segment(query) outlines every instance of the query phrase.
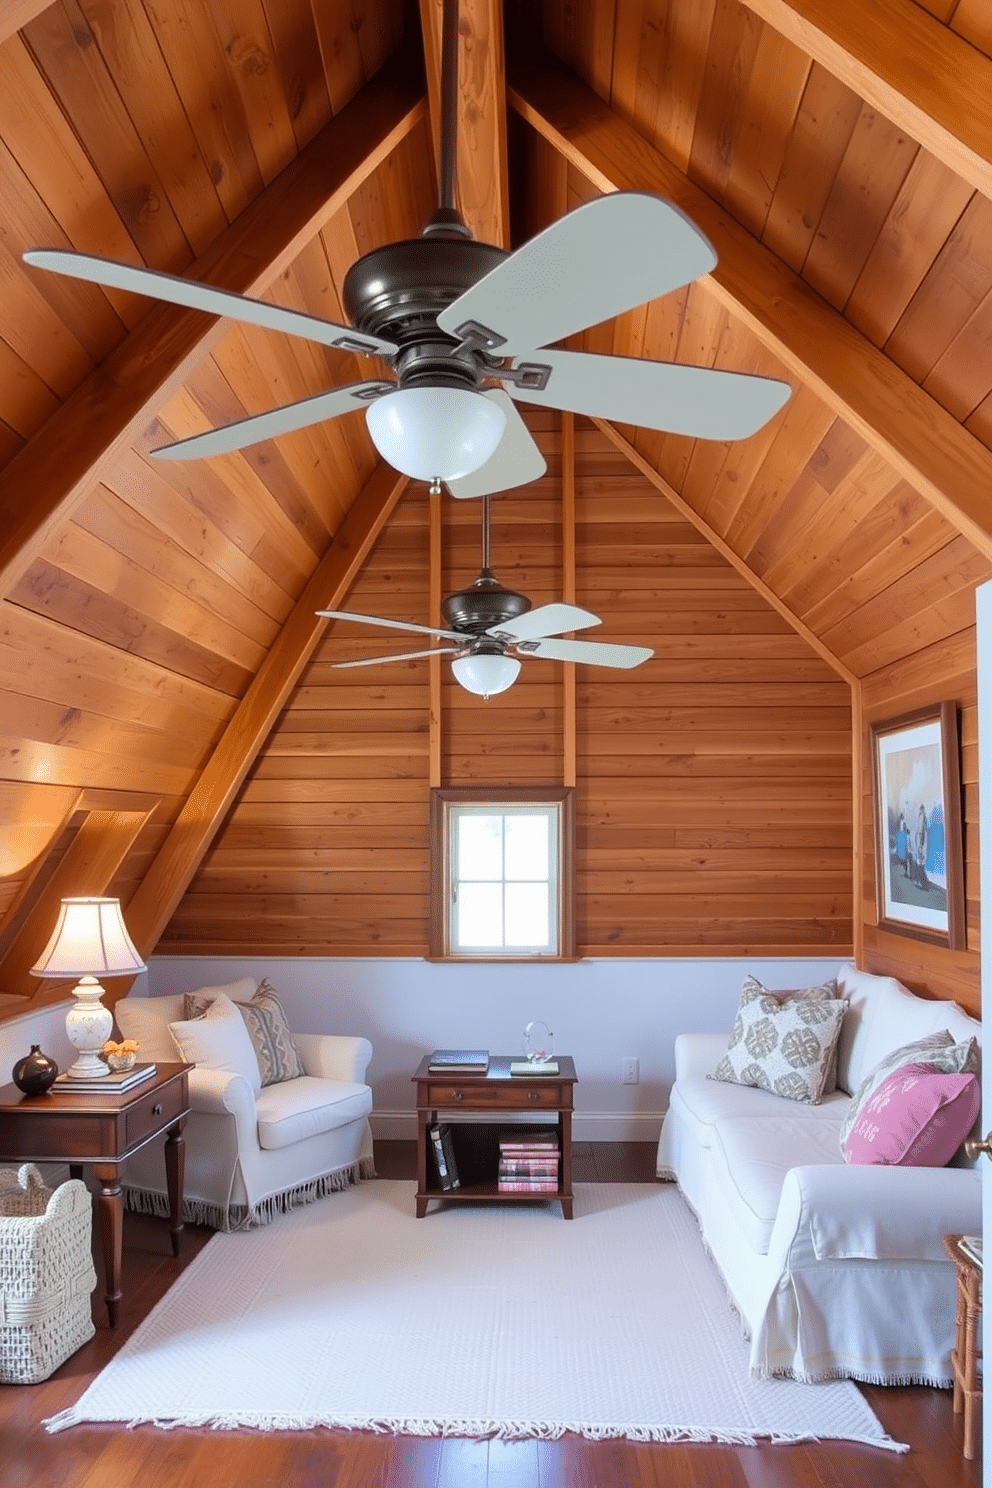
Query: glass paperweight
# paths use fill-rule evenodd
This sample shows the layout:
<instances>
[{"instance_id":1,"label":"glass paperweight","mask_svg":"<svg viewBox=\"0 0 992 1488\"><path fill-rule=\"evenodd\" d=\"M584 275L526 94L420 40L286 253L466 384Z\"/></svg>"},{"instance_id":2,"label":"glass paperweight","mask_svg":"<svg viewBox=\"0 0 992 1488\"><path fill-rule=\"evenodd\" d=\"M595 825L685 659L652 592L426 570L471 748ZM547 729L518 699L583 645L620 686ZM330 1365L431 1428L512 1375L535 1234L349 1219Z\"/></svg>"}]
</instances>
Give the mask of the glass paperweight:
<instances>
[{"instance_id":1,"label":"glass paperweight","mask_svg":"<svg viewBox=\"0 0 992 1488\"><path fill-rule=\"evenodd\" d=\"M527 1060L533 1063L547 1063L553 1059L554 1051L554 1033L543 1021L530 1021L524 1030L523 1037L523 1051Z\"/></svg>"}]
</instances>

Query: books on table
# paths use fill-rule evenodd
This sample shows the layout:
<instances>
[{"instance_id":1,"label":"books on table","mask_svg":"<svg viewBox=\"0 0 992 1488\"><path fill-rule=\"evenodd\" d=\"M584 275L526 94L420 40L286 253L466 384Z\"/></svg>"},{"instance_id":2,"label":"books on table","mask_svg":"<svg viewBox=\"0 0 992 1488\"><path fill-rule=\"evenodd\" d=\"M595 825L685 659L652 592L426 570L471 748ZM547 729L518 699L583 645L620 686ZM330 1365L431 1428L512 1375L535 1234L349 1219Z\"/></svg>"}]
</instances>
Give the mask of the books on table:
<instances>
[{"instance_id":1,"label":"books on table","mask_svg":"<svg viewBox=\"0 0 992 1488\"><path fill-rule=\"evenodd\" d=\"M482 1050L448 1049L438 1049L431 1054L428 1067L429 1073L465 1073L484 1074L488 1071L489 1059L488 1051Z\"/></svg>"},{"instance_id":2,"label":"books on table","mask_svg":"<svg viewBox=\"0 0 992 1488\"><path fill-rule=\"evenodd\" d=\"M429 1127L429 1134L433 1150L438 1179L438 1187L446 1192L461 1187L450 1129L448 1123L436 1123Z\"/></svg>"},{"instance_id":3,"label":"books on table","mask_svg":"<svg viewBox=\"0 0 992 1488\"><path fill-rule=\"evenodd\" d=\"M547 1061L512 1061L510 1065L510 1074L514 1076L524 1076L557 1075L559 1071L559 1065L554 1059Z\"/></svg>"},{"instance_id":4,"label":"books on table","mask_svg":"<svg viewBox=\"0 0 992 1488\"><path fill-rule=\"evenodd\" d=\"M74 1078L66 1072L59 1074L51 1087L52 1092L65 1093L87 1093L118 1094L131 1089L154 1076L157 1066L153 1063L143 1063L123 1071L109 1071L106 1076L91 1078Z\"/></svg>"},{"instance_id":5,"label":"books on table","mask_svg":"<svg viewBox=\"0 0 992 1488\"><path fill-rule=\"evenodd\" d=\"M559 1188L559 1147L557 1137L507 1133L499 1140L498 1192L545 1193L557 1193Z\"/></svg>"}]
</instances>

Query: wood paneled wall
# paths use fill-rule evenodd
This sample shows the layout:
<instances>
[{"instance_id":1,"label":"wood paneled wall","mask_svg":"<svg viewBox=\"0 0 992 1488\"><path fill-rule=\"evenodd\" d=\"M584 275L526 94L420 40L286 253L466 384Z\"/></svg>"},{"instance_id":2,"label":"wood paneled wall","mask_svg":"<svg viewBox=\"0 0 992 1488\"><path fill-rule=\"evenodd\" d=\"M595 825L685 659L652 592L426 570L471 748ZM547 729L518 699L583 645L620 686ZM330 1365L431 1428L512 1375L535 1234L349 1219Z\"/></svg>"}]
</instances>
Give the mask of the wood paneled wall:
<instances>
[{"instance_id":1,"label":"wood paneled wall","mask_svg":"<svg viewBox=\"0 0 992 1488\"><path fill-rule=\"evenodd\" d=\"M977 695L975 632L973 625L898 664L875 673L863 683L864 722L862 794L864 803L860 905L864 945L863 958L866 969L893 975L913 990L955 1000L974 1014L981 1008ZM967 926L967 946L955 952L879 928L876 915L875 852L872 764L868 732L872 722L887 720L948 699L958 707L961 755L963 847Z\"/></svg>"},{"instance_id":2,"label":"wood paneled wall","mask_svg":"<svg viewBox=\"0 0 992 1488\"><path fill-rule=\"evenodd\" d=\"M848 687L595 428L580 421L577 436L575 600L603 617L597 638L653 645L656 655L633 673L578 667L576 698L578 941L584 955L848 953L852 940L850 708ZM438 728L443 784L562 784L565 765L565 667L531 659L510 691L487 702L458 688L445 661L402 661L374 669L334 670L338 660L419 649L419 640L338 621L322 642L160 945L163 951L223 954L243 949L246 924L255 950L276 954L426 954L428 918L429 668L442 667ZM492 566L536 605L563 597L561 434L556 414L530 420L549 462L548 475L525 492L505 494L493 503ZM347 601L346 608L423 622L429 613L429 498L414 488L407 493ZM446 500L442 510L443 593L470 583L480 567L479 504Z\"/></svg>"}]
</instances>

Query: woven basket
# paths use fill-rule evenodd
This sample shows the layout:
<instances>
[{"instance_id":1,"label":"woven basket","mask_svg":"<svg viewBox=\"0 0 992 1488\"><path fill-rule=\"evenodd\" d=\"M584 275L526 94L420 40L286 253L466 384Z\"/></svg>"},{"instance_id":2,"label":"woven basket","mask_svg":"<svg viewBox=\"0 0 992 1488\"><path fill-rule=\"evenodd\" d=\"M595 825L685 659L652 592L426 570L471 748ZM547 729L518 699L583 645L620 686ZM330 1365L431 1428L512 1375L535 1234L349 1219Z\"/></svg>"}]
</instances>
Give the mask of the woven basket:
<instances>
[{"instance_id":1,"label":"woven basket","mask_svg":"<svg viewBox=\"0 0 992 1488\"><path fill-rule=\"evenodd\" d=\"M92 1202L84 1183L72 1179L51 1192L44 1184L36 1167L29 1164L17 1171L0 1170L0 1382L26 1384L42 1381L94 1334L90 1297L96 1281L91 1252Z\"/></svg>"}]
</instances>

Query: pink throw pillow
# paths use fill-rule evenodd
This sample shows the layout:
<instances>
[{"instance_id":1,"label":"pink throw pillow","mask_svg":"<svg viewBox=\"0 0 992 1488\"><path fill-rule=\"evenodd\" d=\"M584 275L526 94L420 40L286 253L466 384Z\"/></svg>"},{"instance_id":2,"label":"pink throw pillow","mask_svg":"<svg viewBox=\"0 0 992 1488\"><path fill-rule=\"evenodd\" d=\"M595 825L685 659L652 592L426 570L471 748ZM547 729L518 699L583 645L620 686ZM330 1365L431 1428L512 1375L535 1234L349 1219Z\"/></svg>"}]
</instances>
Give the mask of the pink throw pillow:
<instances>
[{"instance_id":1,"label":"pink throw pillow","mask_svg":"<svg viewBox=\"0 0 992 1488\"><path fill-rule=\"evenodd\" d=\"M876 1164L939 1167L948 1163L972 1127L980 1107L980 1088L974 1075L942 1072L924 1062L903 1066L883 1081L865 1104L843 1144L843 1154L848 1164Z\"/></svg>"}]
</instances>

